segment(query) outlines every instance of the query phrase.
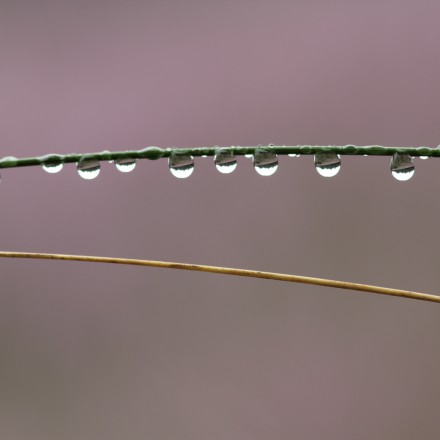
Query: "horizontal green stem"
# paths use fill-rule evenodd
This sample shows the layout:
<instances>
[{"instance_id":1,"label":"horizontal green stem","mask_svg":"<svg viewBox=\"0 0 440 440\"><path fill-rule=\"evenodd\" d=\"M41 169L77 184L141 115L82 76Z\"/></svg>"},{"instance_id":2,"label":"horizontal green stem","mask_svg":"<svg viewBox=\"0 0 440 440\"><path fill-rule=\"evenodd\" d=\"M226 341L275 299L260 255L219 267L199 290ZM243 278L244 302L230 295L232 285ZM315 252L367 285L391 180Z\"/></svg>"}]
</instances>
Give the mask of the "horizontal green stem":
<instances>
[{"instance_id":1,"label":"horizontal green stem","mask_svg":"<svg viewBox=\"0 0 440 440\"><path fill-rule=\"evenodd\" d=\"M245 277L250 277L264 279L307 284L336 288L352 290L419 300L440 303L440 296L435 295L370 285L311 277L276 273L234 268L171 262L107 257L74 255L43 253L15 252L0 251L0 258L42 259L49 260L78 261L92 263L100 263L143 266L162 268L204 272Z\"/></svg>"},{"instance_id":2,"label":"horizontal green stem","mask_svg":"<svg viewBox=\"0 0 440 440\"><path fill-rule=\"evenodd\" d=\"M76 153L64 155L58 154L49 154L41 156L24 158L6 157L0 159L0 168L9 168L47 165L63 163L76 163L81 160L106 161L128 159L144 159L155 160L169 157L174 154L182 154L194 156L214 156L220 150L232 151L236 156L254 154L257 149L263 149L267 151L272 151L278 155L296 154L303 155L312 155L318 153L333 153L345 155L391 156L396 153L414 156L440 157L440 148L416 147L386 147L374 145L370 146L356 146L352 145L340 146L312 146L308 145L284 146L268 145L270 146L244 146L185 148L167 148L149 147L138 150L117 151L113 152L107 151L88 153Z\"/></svg>"}]
</instances>

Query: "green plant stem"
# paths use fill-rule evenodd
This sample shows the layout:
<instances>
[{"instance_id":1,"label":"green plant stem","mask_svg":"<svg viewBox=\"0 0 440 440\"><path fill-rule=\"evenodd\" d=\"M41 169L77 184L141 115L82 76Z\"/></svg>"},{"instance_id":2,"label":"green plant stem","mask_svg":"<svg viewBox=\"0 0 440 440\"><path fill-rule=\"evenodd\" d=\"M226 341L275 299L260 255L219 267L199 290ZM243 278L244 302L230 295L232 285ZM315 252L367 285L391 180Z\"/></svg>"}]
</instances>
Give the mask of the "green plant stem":
<instances>
[{"instance_id":1,"label":"green plant stem","mask_svg":"<svg viewBox=\"0 0 440 440\"><path fill-rule=\"evenodd\" d=\"M89 262L145 266L163 268L205 272L229 275L258 278L308 284L373 293L440 303L440 296L370 285L302 276L275 273L241 269L202 265L158 261L134 259L74 255L43 253L12 252L0 251L0 258L15 258L34 259L57 260Z\"/></svg>"},{"instance_id":2,"label":"green plant stem","mask_svg":"<svg viewBox=\"0 0 440 440\"><path fill-rule=\"evenodd\" d=\"M232 151L236 156L252 154L258 149L272 151L279 155L295 154L306 155L312 155L316 153L334 153L344 155L391 156L395 153L415 156L440 157L440 149L424 147L407 147L357 146L352 145L340 146L311 146L307 145L289 146L271 146L253 146L245 147L241 146L221 147L181 148L167 148L149 147L138 150L131 150L111 152L107 151L90 153L76 153L64 155L60 154L49 154L37 157L17 158L9 156L0 159L0 168L10 168L30 166L52 165L63 163L76 163L81 160L88 160L105 161L127 159L144 159L155 160L169 157L173 154L182 154L194 156L213 156L220 150Z\"/></svg>"}]
</instances>

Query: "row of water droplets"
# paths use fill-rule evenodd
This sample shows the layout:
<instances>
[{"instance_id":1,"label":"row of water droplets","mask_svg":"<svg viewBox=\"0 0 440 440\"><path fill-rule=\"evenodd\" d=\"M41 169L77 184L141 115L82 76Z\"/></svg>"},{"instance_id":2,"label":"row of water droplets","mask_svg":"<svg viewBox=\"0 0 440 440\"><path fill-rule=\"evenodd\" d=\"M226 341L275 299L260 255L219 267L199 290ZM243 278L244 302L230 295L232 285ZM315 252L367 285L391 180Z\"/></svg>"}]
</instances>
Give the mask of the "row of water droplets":
<instances>
[{"instance_id":1,"label":"row of water droplets","mask_svg":"<svg viewBox=\"0 0 440 440\"><path fill-rule=\"evenodd\" d=\"M268 150L256 150L255 154L246 155L246 157L253 158L253 164L257 173L263 176L269 176L275 173L278 168L278 159L276 154ZM314 156L314 164L317 171L322 177L332 177L337 175L341 168L341 159L339 154L331 153L316 153ZM390 166L393 177L401 181L409 180L414 174L415 170L412 157L408 155L400 154L395 153L392 158ZM192 156L188 155L174 155L169 158L169 165L171 173L178 178L185 178L190 176L194 169L194 161ZM237 167L237 161L235 156L231 151L223 150L218 153L214 158L215 165L218 171L222 173L228 174L234 171ZM289 154L290 157L299 157L299 154ZM420 156L421 159L427 159L427 157Z\"/></svg>"},{"instance_id":2,"label":"row of water droplets","mask_svg":"<svg viewBox=\"0 0 440 440\"><path fill-rule=\"evenodd\" d=\"M100 173L100 161L96 160L90 160L85 158L80 160L77 164L77 170L80 177L87 180L91 180L97 177ZM136 159L118 159L114 161L116 169L120 171L125 173L133 171L135 168L137 163ZM62 162L57 164L46 164L42 166L45 171L49 173L54 174L60 172L63 168Z\"/></svg>"},{"instance_id":3,"label":"row of water droplets","mask_svg":"<svg viewBox=\"0 0 440 440\"><path fill-rule=\"evenodd\" d=\"M278 168L278 157L273 151L266 149L256 149L254 154L244 155L253 159L253 164L257 173L263 176L269 176L275 173ZM325 153L316 153L314 156L314 164L317 171L322 177L333 177L339 173L341 166L341 162L340 155L331 152ZM390 166L393 177L401 181L409 180L414 175L415 171L414 165L412 157L408 155L395 153L392 157ZM179 153L174 153L168 158L170 173L177 178L187 178L194 172L194 160L191 155ZM237 161L236 157L232 151L228 149L220 149L214 157L214 162L217 170L224 174L232 173L237 167ZM100 172L100 161L84 158L77 163L77 170L79 175L86 180L90 180L96 178ZM114 162L117 169L122 172L129 172L135 169L137 161L134 159L127 158L125 159L116 159ZM56 164L47 164L43 165L43 169L49 173L57 173L61 171L63 167L62 163ZM289 154L290 157L299 157L299 154ZM420 159L427 159L427 157L421 156Z\"/></svg>"},{"instance_id":4,"label":"row of water droplets","mask_svg":"<svg viewBox=\"0 0 440 440\"><path fill-rule=\"evenodd\" d=\"M276 154L269 150L257 149L254 154L245 155L245 157L252 158L254 167L257 173L263 176L269 176L274 174L278 168L278 158ZM340 169L340 156L333 153L317 153L315 156L315 166L318 173L325 177L331 177L337 174ZM169 157L169 165L170 171L176 178L187 178L194 172L194 160L191 155L183 154L175 154ZM214 158L214 162L217 170L224 174L232 173L237 167L237 160L233 152L227 149L223 149L218 151ZM292 157L299 157L299 154L288 154Z\"/></svg>"}]
</instances>

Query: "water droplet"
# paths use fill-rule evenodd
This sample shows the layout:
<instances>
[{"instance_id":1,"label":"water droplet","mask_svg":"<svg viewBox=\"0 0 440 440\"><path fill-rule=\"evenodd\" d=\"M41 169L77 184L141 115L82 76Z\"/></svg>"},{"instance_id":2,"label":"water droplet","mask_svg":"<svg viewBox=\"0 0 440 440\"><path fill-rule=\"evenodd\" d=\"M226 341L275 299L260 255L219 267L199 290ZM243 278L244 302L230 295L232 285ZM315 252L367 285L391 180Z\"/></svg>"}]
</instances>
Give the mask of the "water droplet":
<instances>
[{"instance_id":1,"label":"water droplet","mask_svg":"<svg viewBox=\"0 0 440 440\"><path fill-rule=\"evenodd\" d=\"M2 163L3 161L8 162L12 161L13 162L17 160L17 158L13 156L6 156L1 159Z\"/></svg>"},{"instance_id":2,"label":"water droplet","mask_svg":"<svg viewBox=\"0 0 440 440\"><path fill-rule=\"evenodd\" d=\"M169 167L170 171L175 177L180 178L187 178L193 173L194 169L194 161L191 155L182 154L174 153L169 158Z\"/></svg>"},{"instance_id":3,"label":"water droplet","mask_svg":"<svg viewBox=\"0 0 440 440\"><path fill-rule=\"evenodd\" d=\"M58 163L60 164L45 164L42 166L43 170L47 172L48 173L53 174L57 173L61 171L63 167L63 163Z\"/></svg>"},{"instance_id":4,"label":"water droplet","mask_svg":"<svg viewBox=\"0 0 440 440\"><path fill-rule=\"evenodd\" d=\"M227 174L232 173L237 167L237 161L234 154L230 151L226 150L219 150L214 158L215 165L218 171L222 173Z\"/></svg>"},{"instance_id":5,"label":"water droplet","mask_svg":"<svg viewBox=\"0 0 440 440\"><path fill-rule=\"evenodd\" d=\"M336 175L340 170L341 166L341 162L340 157L338 154L330 152L331 153L316 153L314 157L315 168L320 175L324 177L332 177Z\"/></svg>"},{"instance_id":6,"label":"water droplet","mask_svg":"<svg viewBox=\"0 0 440 440\"><path fill-rule=\"evenodd\" d=\"M413 177L415 170L412 158L409 155L394 153L393 157L392 157L390 166L392 173L393 177L400 181L406 181Z\"/></svg>"},{"instance_id":7,"label":"water droplet","mask_svg":"<svg viewBox=\"0 0 440 440\"><path fill-rule=\"evenodd\" d=\"M125 173L133 171L136 166L137 161L134 159L126 158L128 159L119 159L115 160L115 165L117 169L118 170Z\"/></svg>"},{"instance_id":8,"label":"water droplet","mask_svg":"<svg viewBox=\"0 0 440 440\"><path fill-rule=\"evenodd\" d=\"M271 151L266 150L262 149L257 149L253 157L253 162L255 169L257 173L263 176L269 176L275 173L278 168L278 159L276 154Z\"/></svg>"},{"instance_id":9,"label":"water droplet","mask_svg":"<svg viewBox=\"0 0 440 440\"><path fill-rule=\"evenodd\" d=\"M95 178L99 175L100 171L100 162L96 160L81 159L78 163L77 165L77 169L78 173L82 178L87 180L91 180Z\"/></svg>"}]
</instances>

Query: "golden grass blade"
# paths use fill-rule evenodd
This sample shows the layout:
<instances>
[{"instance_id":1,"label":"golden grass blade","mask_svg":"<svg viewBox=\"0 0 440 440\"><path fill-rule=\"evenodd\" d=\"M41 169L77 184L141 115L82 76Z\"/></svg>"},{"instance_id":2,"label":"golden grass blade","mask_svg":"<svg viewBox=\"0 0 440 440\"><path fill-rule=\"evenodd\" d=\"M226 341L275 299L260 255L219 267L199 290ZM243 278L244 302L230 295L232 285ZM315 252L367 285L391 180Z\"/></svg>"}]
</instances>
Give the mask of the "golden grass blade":
<instances>
[{"instance_id":1,"label":"golden grass blade","mask_svg":"<svg viewBox=\"0 0 440 440\"><path fill-rule=\"evenodd\" d=\"M440 303L440 296L422 293L382 287L349 282L302 276L232 268L202 265L147 260L90 256L70 255L45 253L11 252L0 251L0 258L44 259L51 260L79 261L86 262L118 264L132 265L184 270L206 272L212 273L265 279L308 284L373 293Z\"/></svg>"}]
</instances>

